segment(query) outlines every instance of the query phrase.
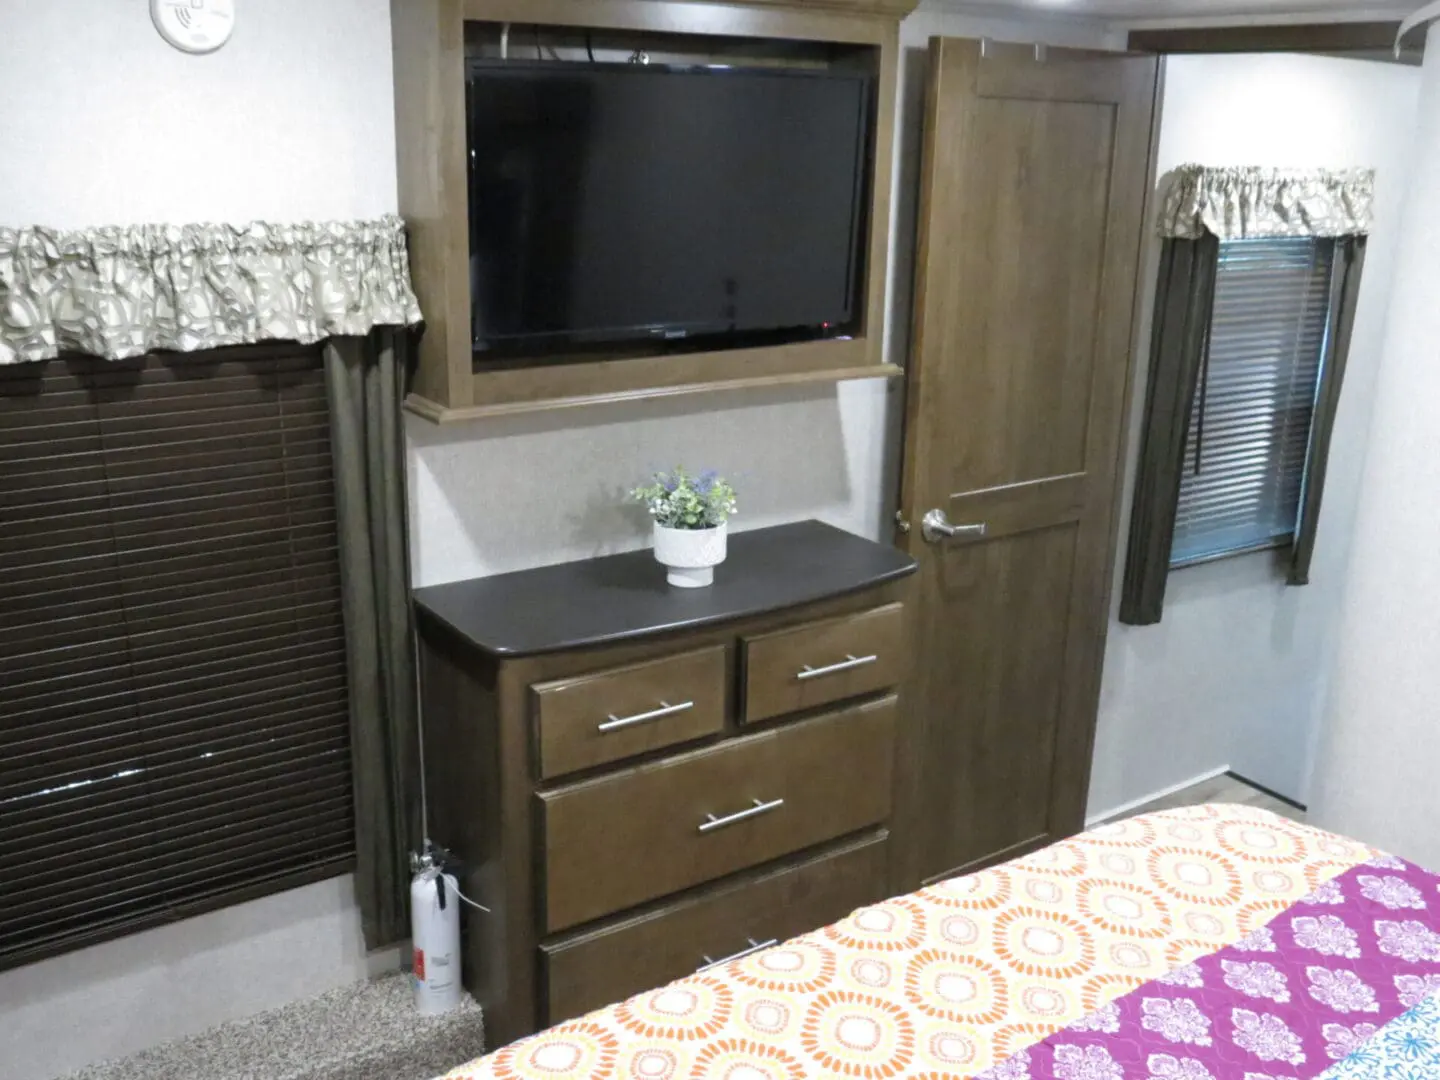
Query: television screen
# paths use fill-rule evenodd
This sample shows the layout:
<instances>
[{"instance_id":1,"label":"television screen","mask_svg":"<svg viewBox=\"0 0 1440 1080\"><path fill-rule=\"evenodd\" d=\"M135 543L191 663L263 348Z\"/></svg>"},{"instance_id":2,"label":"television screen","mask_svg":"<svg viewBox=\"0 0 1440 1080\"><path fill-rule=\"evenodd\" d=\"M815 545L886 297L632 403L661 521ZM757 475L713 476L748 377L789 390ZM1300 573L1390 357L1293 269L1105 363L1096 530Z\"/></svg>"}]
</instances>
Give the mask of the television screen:
<instances>
[{"instance_id":1,"label":"television screen","mask_svg":"<svg viewBox=\"0 0 1440 1080\"><path fill-rule=\"evenodd\" d=\"M585 343L778 334L792 340L845 333L854 324L862 263L872 84L866 75L824 71L552 62L474 61L469 70L471 257L474 343L477 351L536 353Z\"/></svg>"}]
</instances>

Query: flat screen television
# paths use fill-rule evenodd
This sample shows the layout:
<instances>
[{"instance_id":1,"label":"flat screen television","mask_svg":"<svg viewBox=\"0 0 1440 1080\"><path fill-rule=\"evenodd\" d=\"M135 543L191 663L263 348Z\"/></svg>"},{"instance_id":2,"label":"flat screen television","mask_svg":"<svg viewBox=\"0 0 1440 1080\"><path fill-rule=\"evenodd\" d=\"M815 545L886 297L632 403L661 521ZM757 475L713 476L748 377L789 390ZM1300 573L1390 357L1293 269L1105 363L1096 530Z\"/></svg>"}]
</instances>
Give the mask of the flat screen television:
<instances>
[{"instance_id":1,"label":"flat screen television","mask_svg":"<svg viewBox=\"0 0 1440 1080\"><path fill-rule=\"evenodd\" d=\"M872 81L863 74L817 70L473 60L468 75L473 336L478 359L561 352L595 344L647 341L694 342L700 347L842 336L856 327L863 262L872 121Z\"/></svg>"}]
</instances>

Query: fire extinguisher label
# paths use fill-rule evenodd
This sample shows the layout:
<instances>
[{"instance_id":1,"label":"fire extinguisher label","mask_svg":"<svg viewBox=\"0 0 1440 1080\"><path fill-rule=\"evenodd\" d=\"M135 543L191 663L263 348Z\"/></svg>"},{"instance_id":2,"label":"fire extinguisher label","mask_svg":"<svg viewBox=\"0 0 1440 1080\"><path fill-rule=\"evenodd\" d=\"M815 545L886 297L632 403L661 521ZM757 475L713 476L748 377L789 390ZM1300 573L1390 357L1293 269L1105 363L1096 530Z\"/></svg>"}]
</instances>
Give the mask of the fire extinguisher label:
<instances>
[{"instance_id":1,"label":"fire extinguisher label","mask_svg":"<svg viewBox=\"0 0 1440 1080\"><path fill-rule=\"evenodd\" d=\"M419 948L414 949L413 964L413 973L415 978L423 983L426 980L424 951Z\"/></svg>"}]
</instances>

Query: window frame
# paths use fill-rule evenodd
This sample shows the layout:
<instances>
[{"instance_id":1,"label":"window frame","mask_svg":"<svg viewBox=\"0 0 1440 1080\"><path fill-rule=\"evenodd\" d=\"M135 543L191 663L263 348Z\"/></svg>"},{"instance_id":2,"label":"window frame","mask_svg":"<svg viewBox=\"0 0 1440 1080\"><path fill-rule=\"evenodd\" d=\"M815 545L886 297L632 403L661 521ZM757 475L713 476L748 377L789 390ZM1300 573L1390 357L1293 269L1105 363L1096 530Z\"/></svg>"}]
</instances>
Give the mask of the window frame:
<instances>
[{"instance_id":1,"label":"window frame","mask_svg":"<svg viewBox=\"0 0 1440 1080\"><path fill-rule=\"evenodd\" d=\"M1313 376L1304 371L1311 384L1305 427L1306 453L1302 454L1294 498L1294 512L1288 529L1245 540L1232 546L1215 548L1177 557L1174 550L1180 542L1179 525L1172 539L1169 569L1174 571L1226 559L1293 547L1300 526L1309 464L1308 449L1314 438L1316 406L1326 373L1326 361L1335 327L1335 305L1325 302L1322 310L1318 341L1314 342ZM1200 431L1194 438L1197 454L1203 453L1204 426L1215 337L1216 313L1213 302L1206 328L1192 408L1185 428L1186 450L1179 478L1176 513L1178 520L1186 506L1187 487L1198 488L1203 498L1205 485L1191 483L1197 474L1190 450L1191 432L1199 423ZM1328 302L1336 270L1337 241L1334 237L1297 237L1221 240L1218 245L1215 278L1216 303L1225 281L1227 248L1235 251L1234 245L1289 244L1308 246L1311 278L1305 289L1313 291L1317 264L1324 263L1318 290ZM1287 422L1278 408L1268 436L1265 467L1254 470L1252 475L1265 484L1284 483L1287 479L1284 463L1274 461L1286 448L1276 443L1283 439ZM1297 322L1295 340L1286 344L1298 348L1305 330L1304 323L1313 295L1300 295L1302 306L1294 315ZM1285 397L1294 402L1293 381L1310 361L1292 360L1290 367L1291 391ZM1251 407L1280 402L1278 392L1267 400L1256 394Z\"/></svg>"}]
</instances>

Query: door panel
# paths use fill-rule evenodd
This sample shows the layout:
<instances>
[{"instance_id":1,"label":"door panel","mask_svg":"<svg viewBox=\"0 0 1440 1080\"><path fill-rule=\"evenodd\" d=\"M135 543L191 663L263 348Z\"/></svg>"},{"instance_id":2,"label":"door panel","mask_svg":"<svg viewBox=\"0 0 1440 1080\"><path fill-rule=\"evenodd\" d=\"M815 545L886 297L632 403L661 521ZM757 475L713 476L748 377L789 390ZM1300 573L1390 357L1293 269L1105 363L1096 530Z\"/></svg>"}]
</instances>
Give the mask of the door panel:
<instances>
[{"instance_id":1,"label":"door panel","mask_svg":"<svg viewBox=\"0 0 1440 1080\"><path fill-rule=\"evenodd\" d=\"M998 487L949 495L949 515L953 521L983 521L987 527L985 538L992 542L1009 535L1064 522L1078 521L1085 510L1087 476L1083 472Z\"/></svg>"},{"instance_id":2,"label":"door panel","mask_svg":"<svg viewBox=\"0 0 1440 1080\"><path fill-rule=\"evenodd\" d=\"M908 767L916 791L911 828L915 878L929 880L1019 853L1082 827L1114 551L1121 429L1131 366L1132 324L1157 70L1155 58L1054 49L1046 51L933 38L919 227L914 346L908 377L902 517L915 526L900 541L920 562L915 701L923 733ZM984 526L949 539L923 540L919 522L928 509L942 509L954 525Z\"/></svg>"},{"instance_id":3,"label":"door panel","mask_svg":"<svg viewBox=\"0 0 1440 1080\"><path fill-rule=\"evenodd\" d=\"M954 178L960 182L936 195L937 206L971 242L966 258L986 270L957 300L957 323L973 360L954 371L953 393L965 403L964 422L951 425L942 434L958 492L1083 471L1092 351L1080 344L1093 342L1098 278L1073 274L1072 262L1097 266L1103 257L1105 197L1113 139L1111 108L1105 105L981 99L974 104L970 125L975 149L965 155ZM1032 257L1054 247L1069 253L1060 261ZM1034 439L1037 418L1047 418L1046 439Z\"/></svg>"},{"instance_id":4,"label":"door panel","mask_svg":"<svg viewBox=\"0 0 1440 1080\"><path fill-rule=\"evenodd\" d=\"M954 826L933 836L926 877L964 866L1049 834L1048 792L1057 738L1060 690L1059 680L1045 675L1062 669L1066 644L1065 619L1054 617L1054 605L1070 594L1077 529L1072 525L1030 531L1009 541L965 545L938 561L932 579L936 598L955 619L946 632L969 642L963 663L937 666L928 682L929 701L945 701L950 714L933 717L927 755L937 766L926 778L931 797L927 813ZM1029 626L1025 635L1006 634L1005 626Z\"/></svg>"}]
</instances>

